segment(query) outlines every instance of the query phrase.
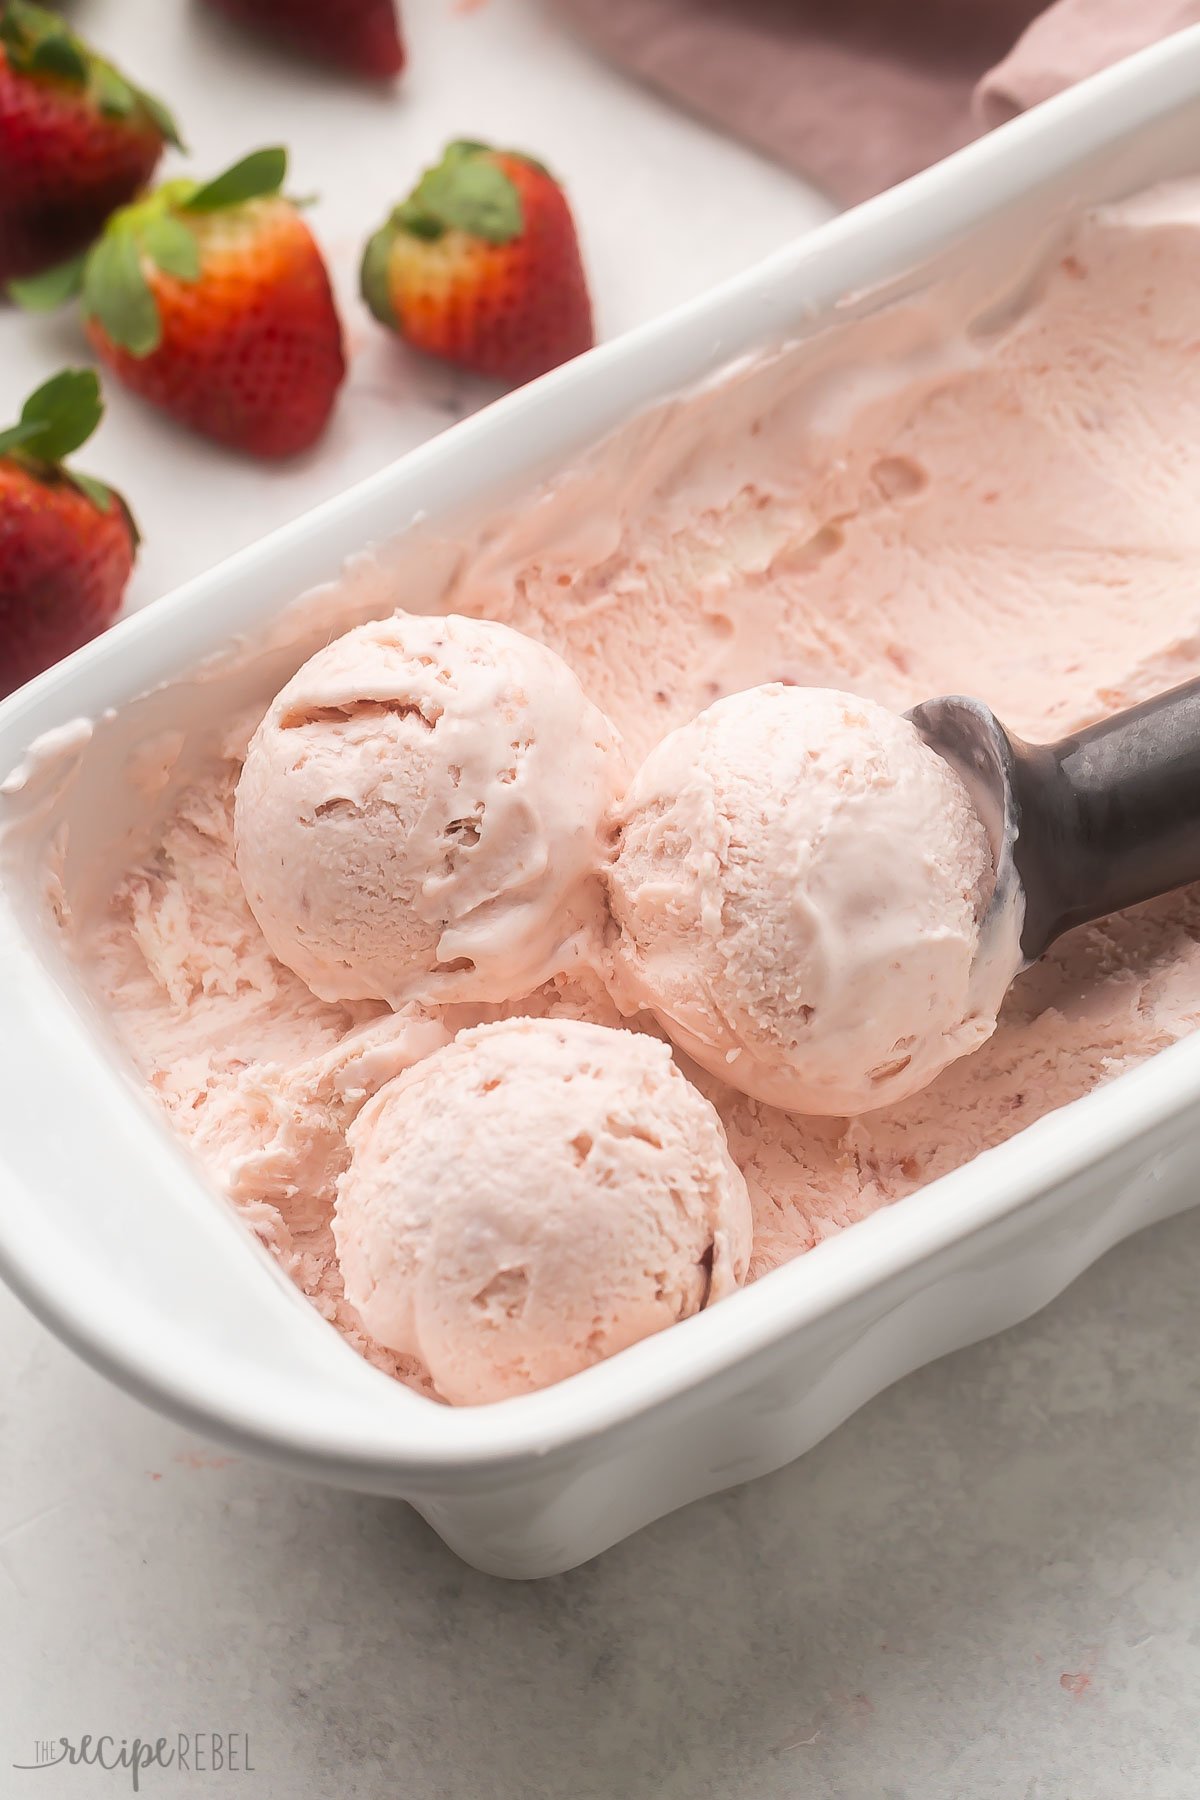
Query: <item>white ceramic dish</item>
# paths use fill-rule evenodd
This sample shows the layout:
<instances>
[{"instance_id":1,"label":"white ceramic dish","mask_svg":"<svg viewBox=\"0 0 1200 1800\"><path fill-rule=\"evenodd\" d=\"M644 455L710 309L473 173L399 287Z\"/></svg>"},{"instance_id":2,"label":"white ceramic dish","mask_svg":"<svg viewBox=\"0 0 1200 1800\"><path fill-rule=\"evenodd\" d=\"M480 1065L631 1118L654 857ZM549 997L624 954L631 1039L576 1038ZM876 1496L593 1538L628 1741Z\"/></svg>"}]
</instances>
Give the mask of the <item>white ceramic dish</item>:
<instances>
[{"instance_id":1,"label":"white ceramic dish","mask_svg":"<svg viewBox=\"0 0 1200 1800\"><path fill-rule=\"evenodd\" d=\"M0 1271L37 1314L93 1363L142 1398L220 1438L313 1476L408 1499L467 1561L504 1576L538 1576L577 1564L669 1509L792 1460L903 1373L1034 1313L1118 1239L1199 1199L1192 1170L1200 1147L1200 1036L1195 1036L701 1315L556 1388L487 1409L443 1409L364 1364L292 1289L151 1109L55 940L43 877L47 848L67 824L77 880L120 824L124 760L137 740L180 722L181 710L223 711L235 701L238 679L194 675L199 663L267 630L302 590L334 577L352 554L394 538L415 519L485 514L504 487L529 480L646 408L763 346L807 335L855 294L851 316L943 276L1002 240L1025 241L1070 211L1200 167L1200 27L1130 61L811 236L721 289L517 394L139 615L0 707L0 774L17 765L34 739L83 718L66 784L40 773L1 800L0 886L0 949L6 990L0 1022ZM292 641L263 655L285 670L300 659Z\"/></svg>"}]
</instances>

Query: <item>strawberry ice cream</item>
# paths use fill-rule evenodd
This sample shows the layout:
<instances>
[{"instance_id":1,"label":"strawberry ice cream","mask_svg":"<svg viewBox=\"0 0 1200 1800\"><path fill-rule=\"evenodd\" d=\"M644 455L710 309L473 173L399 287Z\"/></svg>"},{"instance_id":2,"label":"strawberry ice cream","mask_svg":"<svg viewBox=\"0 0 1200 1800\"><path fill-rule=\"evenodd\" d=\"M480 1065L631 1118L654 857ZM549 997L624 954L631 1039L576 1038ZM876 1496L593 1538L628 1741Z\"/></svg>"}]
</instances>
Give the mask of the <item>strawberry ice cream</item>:
<instances>
[{"instance_id":1,"label":"strawberry ice cream","mask_svg":"<svg viewBox=\"0 0 1200 1800\"><path fill-rule=\"evenodd\" d=\"M654 1038L582 1022L523 1019L461 1032L454 1042L385 1086L364 1109L349 1133L350 1165L339 1181L333 1228L347 1296L376 1340L426 1367L439 1393L455 1403L486 1402L540 1387L576 1372L723 1297L745 1279L751 1244L750 1199L715 1112L674 1066L668 1047Z\"/></svg>"},{"instance_id":2,"label":"strawberry ice cream","mask_svg":"<svg viewBox=\"0 0 1200 1800\"><path fill-rule=\"evenodd\" d=\"M235 825L238 870L257 921L273 951L323 1000L507 1001L521 997L586 954L598 920L599 824L624 783L624 763L616 732L584 695L576 676L552 651L504 626L476 619L397 616L350 631L308 661L273 702L250 744L238 786Z\"/></svg>"},{"instance_id":3,"label":"strawberry ice cream","mask_svg":"<svg viewBox=\"0 0 1200 1800\"><path fill-rule=\"evenodd\" d=\"M1200 185L1188 181L1105 210L1035 244L1004 236L924 290L916 277L886 303L851 296L832 326L662 406L483 518L416 528L277 621L260 665L243 644L172 707L187 744L165 767L132 835L56 846L55 906L90 993L174 1127L322 1314L376 1365L432 1394L481 1392L494 1365L442 1357L443 1339L384 1317L347 1236L356 1207L413 1206L389 1148L390 1121L431 1102L419 1067L457 1035L513 1013L617 1027L630 1022L586 955L567 960L536 901L542 850L565 829L579 851L562 878L586 900L596 814L576 793L614 794L604 715L638 761L716 702L762 684L831 688L901 713L936 694L978 694L1021 737L1050 740L1200 672L1195 534L1200 510L1200 415L1195 396ZM993 1033L919 1092L850 1118L797 1112L744 1093L715 1058L680 1065L717 1111L753 1208L751 1279L937 1178L1179 1039L1200 1025L1200 893L1192 889L1073 932L1011 986ZM483 780L451 808L439 735L389 706L413 692L366 661L297 691L311 722L283 728L272 697L322 642L402 607L409 613L496 619L546 646L537 682L469 662L469 681L513 688L512 707L531 724L531 815L487 878L444 833L492 798L519 730L459 721ZM929 824L937 869L908 869L909 923L921 955L924 895L940 893L954 921L939 960L938 1031L960 1023L978 846L951 790L936 825L913 796L910 820ZM379 862L368 783L332 746L363 750L376 732L391 749L414 742L438 809L418 821L397 782L398 859ZM528 1157L559 1155L529 1112L529 1130L489 1139L485 1156L515 1232L515 1173ZM242 865L262 926L248 907L234 858L234 787L260 780L274 871L242 832ZM311 830L297 822L330 800L357 806L367 891L405 896L399 922L356 900L345 848L354 840L336 804ZM489 997L450 1005L427 984L462 957L486 973ZM457 1282L451 1257L424 1275L449 1321L488 1258ZM807 998L791 985L801 966L776 974L783 1008L753 1010L783 1040ZM597 1315L611 1345L638 1256L614 1270ZM260 770L242 775L250 729L233 728L244 708L273 714ZM311 785L279 793L291 744L312 749ZM300 939L295 926L329 928L335 885L355 935ZM836 979L821 998L854 1041L852 992ZM477 1171L444 1133L442 1155L477 1196ZM915 1021L889 1016L877 1069ZM558 1348L580 1343L578 1313L563 1313ZM469 1039L476 1063L497 1056L497 1038ZM308 920L300 916L305 857L314 860ZM568 1192L547 1176L546 1221ZM338 1181L346 1278L333 1240ZM682 1302L668 1262L662 1313ZM380 703L379 716L345 718L361 701ZM508 1366L536 1366L532 1339Z\"/></svg>"},{"instance_id":4,"label":"strawberry ice cream","mask_svg":"<svg viewBox=\"0 0 1200 1800\"><path fill-rule=\"evenodd\" d=\"M754 1098L794 1111L851 1115L904 1099L990 1036L1012 970L997 971L987 994L972 979L993 866L986 834L960 779L904 719L870 701L830 690L767 685L723 699L660 741L637 773L619 814L620 846L610 877L625 1000L652 1010L677 1044L710 1071Z\"/></svg>"}]
</instances>

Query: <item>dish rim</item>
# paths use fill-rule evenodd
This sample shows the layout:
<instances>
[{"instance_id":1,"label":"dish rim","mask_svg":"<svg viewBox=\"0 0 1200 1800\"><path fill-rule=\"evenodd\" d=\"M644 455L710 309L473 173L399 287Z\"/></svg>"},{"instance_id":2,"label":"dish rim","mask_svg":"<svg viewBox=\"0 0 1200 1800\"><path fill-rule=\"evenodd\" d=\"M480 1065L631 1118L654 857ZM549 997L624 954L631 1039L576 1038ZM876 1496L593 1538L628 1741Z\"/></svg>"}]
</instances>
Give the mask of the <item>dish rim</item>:
<instances>
[{"instance_id":1,"label":"dish rim","mask_svg":"<svg viewBox=\"0 0 1200 1800\"><path fill-rule=\"evenodd\" d=\"M444 1474L488 1476L536 1459L541 1466L717 1383L837 1311L961 1243L1177 1120L1200 1098L1200 1034L1195 1034L1038 1121L969 1162L783 1265L717 1306L551 1388L484 1407L447 1407L412 1394L413 1408L389 1413L391 1432L363 1433L358 1423L324 1416L314 1426L295 1404L281 1406L273 1383L222 1378L213 1358L201 1371L151 1359L145 1340L71 1274L40 1266L38 1228L15 1206L0 1211L0 1275L46 1325L127 1391L215 1436L325 1476L351 1480L408 1478L417 1489ZM1199 25L1149 49L1010 123L891 191L837 217L719 286L494 404L138 613L0 705L0 773L14 765L34 738L77 717L125 702L147 686L132 671L154 667L183 619L193 622L192 645L216 646L198 628L219 594L310 542L341 539L371 502L484 455L557 417L560 433L574 399L600 389L624 366L639 397L620 403L620 418L647 410L676 384L650 372L656 358L697 326L730 320L749 338L766 294L779 306L800 275L829 270L849 249L875 239L877 256L919 261L923 247L947 243L1200 96ZM185 653L166 663L178 676L200 659ZM709 363L710 376L726 364L718 343ZM1 921L16 944L24 936L11 920ZM90 1040L87 1024L75 1016L71 1029Z\"/></svg>"}]
</instances>

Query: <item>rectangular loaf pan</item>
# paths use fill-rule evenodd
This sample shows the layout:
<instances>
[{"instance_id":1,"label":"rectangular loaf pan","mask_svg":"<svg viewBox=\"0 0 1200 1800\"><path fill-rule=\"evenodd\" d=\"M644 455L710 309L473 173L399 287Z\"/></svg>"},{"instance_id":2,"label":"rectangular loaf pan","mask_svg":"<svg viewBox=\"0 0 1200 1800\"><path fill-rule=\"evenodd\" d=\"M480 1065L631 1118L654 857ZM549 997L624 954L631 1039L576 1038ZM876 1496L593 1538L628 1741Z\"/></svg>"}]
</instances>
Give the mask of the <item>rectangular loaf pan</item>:
<instances>
[{"instance_id":1,"label":"rectangular loaf pan","mask_svg":"<svg viewBox=\"0 0 1200 1800\"><path fill-rule=\"evenodd\" d=\"M314 1477L411 1501L460 1555L484 1570L520 1578L573 1567L669 1509L789 1462L906 1371L1031 1315L1119 1239L1200 1199L1192 1174L1200 1149L1200 1037L1194 1036L761 1280L730 1300L557 1387L482 1409L438 1407L362 1362L284 1279L151 1107L92 999L63 958L49 914L44 867L67 827L75 867L98 881L128 801L122 771L131 748L157 731L220 717L296 665L309 647L295 599L357 558L363 590L415 532L446 537L658 403L712 381L737 362L942 283L1009 246L1028 245L1080 209L1200 167L1200 27L1077 88L890 193L835 220L740 277L511 396L128 621L0 706L0 778L47 732L57 749L0 797L0 1272L37 1315L90 1362L145 1401L226 1442ZM241 675L222 667L232 644L242 649Z\"/></svg>"}]
</instances>

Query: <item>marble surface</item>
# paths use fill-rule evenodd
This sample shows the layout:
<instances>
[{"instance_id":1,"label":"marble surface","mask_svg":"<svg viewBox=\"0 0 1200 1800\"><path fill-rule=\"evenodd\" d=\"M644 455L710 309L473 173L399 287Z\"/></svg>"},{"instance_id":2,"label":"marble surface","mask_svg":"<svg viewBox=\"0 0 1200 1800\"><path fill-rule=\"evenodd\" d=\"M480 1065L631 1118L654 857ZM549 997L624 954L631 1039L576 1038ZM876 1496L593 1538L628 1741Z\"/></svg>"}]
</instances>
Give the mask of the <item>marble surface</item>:
<instances>
[{"instance_id":1,"label":"marble surface","mask_svg":"<svg viewBox=\"0 0 1200 1800\"><path fill-rule=\"evenodd\" d=\"M344 318L352 371L330 429L313 454L280 467L256 467L182 432L110 383L108 416L78 462L124 489L143 529L144 544L129 603L141 605L384 465L491 395L492 389L406 352L373 321L358 297L358 267L364 240L449 139L470 135L531 150L553 167L566 186L578 217L601 336L610 337L753 262L828 213L827 204L788 175L687 120L597 63L562 32L540 0L405 0L411 67L396 91L383 94L268 53L194 0L64 0L77 24L175 108L191 157L164 160L163 172L215 173L258 144L285 143L291 150L288 191L314 197L308 216L326 252ZM88 353L71 311L34 319L0 309L0 419L8 419L37 380Z\"/></svg>"},{"instance_id":2,"label":"marble surface","mask_svg":"<svg viewBox=\"0 0 1200 1800\"><path fill-rule=\"evenodd\" d=\"M245 1793L276 1800L1054 1800L1195 1800L1200 1679L1200 1214L1124 1244L1038 1320L904 1381L792 1469L664 1520L586 1568L544 1584L508 1587L462 1567L404 1507L307 1486L214 1449L135 1406L69 1355L0 1290L0 1794L18 1800L86 1800L130 1792L129 1774L77 1767L17 1771L44 1737L248 1733L252 1774L145 1773L143 1794ZM304 467L265 474L188 442L117 394L90 464L129 489L148 535L133 601L140 604L433 431L479 395L377 339L352 301L355 243L442 137L491 132L540 151L565 173L581 214L605 332L619 329L719 279L821 215L817 197L594 67L531 0L455 9L448 0L408 0L415 70L400 99L386 103L274 64L207 23L182 0L75 0L79 20L178 101L202 166L276 135L303 141L296 184L325 192L316 222L331 244L356 352L352 387L332 438ZM0 412L78 346L69 323L0 319Z\"/></svg>"}]
</instances>

